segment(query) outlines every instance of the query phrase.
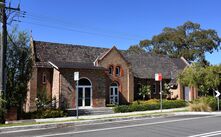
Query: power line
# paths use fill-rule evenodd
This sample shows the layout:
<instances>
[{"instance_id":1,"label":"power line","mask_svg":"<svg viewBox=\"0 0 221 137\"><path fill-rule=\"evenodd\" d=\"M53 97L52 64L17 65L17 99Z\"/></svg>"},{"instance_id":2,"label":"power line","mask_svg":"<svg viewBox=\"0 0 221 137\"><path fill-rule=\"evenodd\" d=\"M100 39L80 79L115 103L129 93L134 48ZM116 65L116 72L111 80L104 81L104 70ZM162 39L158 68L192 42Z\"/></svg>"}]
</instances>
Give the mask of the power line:
<instances>
[{"instance_id":1,"label":"power line","mask_svg":"<svg viewBox=\"0 0 221 137\"><path fill-rule=\"evenodd\" d=\"M131 40L137 40L144 39L144 37L140 36L132 36L129 34L116 35L117 34L110 34L111 31L107 30L103 30L106 32L98 32L99 29L100 31L100 28L88 27L86 25L86 28L89 28L94 30L97 32L91 31L85 31L81 29L76 28L76 26L81 27L85 27L85 25L79 25L73 24L73 23L69 21L65 21L60 19L48 16L35 15L28 13L26 14L25 12L25 17L27 17L22 22L35 25L42 26L46 27L59 29L63 29L71 31L93 35L109 37L113 38L117 38ZM57 26L51 26L51 24L49 25L44 23L54 23L52 24ZM116 33L124 33L122 32L113 32ZM32 21L25 21L27 19ZM62 27L65 25L67 27ZM34 23L33 21L34 19ZM123 35L123 37L121 36Z\"/></svg>"},{"instance_id":2,"label":"power line","mask_svg":"<svg viewBox=\"0 0 221 137\"><path fill-rule=\"evenodd\" d=\"M139 39L131 38L127 37L117 36L104 33L92 32L80 30L68 27L55 26L39 23L26 21L22 21L23 23L35 25L43 27L51 28L55 29L64 30L75 32L87 34L92 35L101 36L115 38L121 39L132 40L141 40Z\"/></svg>"}]
</instances>

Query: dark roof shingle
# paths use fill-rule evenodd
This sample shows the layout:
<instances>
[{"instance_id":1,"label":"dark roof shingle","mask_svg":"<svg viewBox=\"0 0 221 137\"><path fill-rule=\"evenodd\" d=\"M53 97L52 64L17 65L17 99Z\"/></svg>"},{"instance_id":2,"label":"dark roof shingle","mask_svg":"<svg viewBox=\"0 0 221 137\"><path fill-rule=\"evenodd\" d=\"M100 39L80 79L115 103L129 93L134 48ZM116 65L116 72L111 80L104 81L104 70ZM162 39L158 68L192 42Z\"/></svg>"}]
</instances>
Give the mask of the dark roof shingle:
<instances>
[{"instance_id":1,"label":"dark roof shingle","mask_svg":"<svg viewBox=\"0 0 221 137\"><path fill-rule=\"evenodd\" d=\"M39 62L46 62L50 61L56 65L60 68L81 68L79 67L88 68L95 68L97 67L93 66L93 62L102 55L104 55L110 49L106 48L103 48L84 46L65 44L45 42L38 41L34 41L35 54L36 60L37 63L42 64ZM177 58L170 58L166 56L154 55L155 54L145 53L136 53L124 51L120 50L122 51L120 51L124 58L131 64L133 73L135 77L142 78L154 78L154 74L160 72L163 74L163 78L168 79L175 79L178 73L183 70L186 66L185 62L181 59Z\"/></svg>"}]
</instances>

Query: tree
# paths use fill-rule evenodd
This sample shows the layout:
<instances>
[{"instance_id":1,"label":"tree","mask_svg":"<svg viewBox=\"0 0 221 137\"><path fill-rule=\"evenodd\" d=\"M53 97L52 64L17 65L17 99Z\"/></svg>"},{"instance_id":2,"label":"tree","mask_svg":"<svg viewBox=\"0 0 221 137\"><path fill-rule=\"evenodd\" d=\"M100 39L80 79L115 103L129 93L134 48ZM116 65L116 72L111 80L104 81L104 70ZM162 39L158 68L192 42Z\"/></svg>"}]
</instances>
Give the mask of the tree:
<instances>
[{"instance_id":1,"label":"tree","mask_svg":"<svg viewBox=\"0 0 221 137\"><path fill-rule=\"evenodd\" d=\"M23 31L18 32L17 28L16 28L12 30L12 31L8 36L7 60L6 67L7 67L7 71L6 94L7 108L13 107L17 107L18 112L18 116L22 113L22 109L24 101L25 101L28 88L28 81L29 81L31 77L32 67L32 61L31 52L29 46L29 37L27 33Z\"/></svg>"},{"instance_id":2,"label":"tree","mask_svg":"<svg viewBox=\"0 0 221 137\"><path fill-rule=\"evenodd\" d=\"M128 52L133 52L138 54L143 53L145 53L145 50L139 47L139 45L132 45L132 47L131 45L127 51Z\"/></svg>"},{"instance_id":3,"label":"tree","mask_svg":"<svg viewBox=\"0 0 221 137\"><path fill-rule=\"evenodd\" d=\"M138 46L140 49L144 49L147 52L151 52L157 54L162 54L167 55L171 57L183 57L189 61L189 62L196 61L206 64L207 64L207 62L205 58L205 53L207 52L211 53L215 50L219 50L220 44L221 39L219 37L216 31L211 29L202 29L200 25L200 24L187 21L189 22L186 22L182 25L175 28L166 27L163 30L160 34L153 36L151 40L141 40Z\"/></svg>"},{"instance_id":4,"label":"tree","mask_svg":"<svg viewBox=\"0 0 221 137\"><path fill-rule=\"evenodd\" d=\"M137 93L143 97L143 100L145 100L146 95L151 95L151 92L150 85L141 85L141 87L139 89L139 93Z\"/></svg>"},{"instance_id":5,"label":"tree","mask_svg":"<svg viewBox=\"0 0 221 137\"><path fill-rule=\"evenodd\" d=\"M217 66L205 66L207 67L200 65L202 64L197 63L193 63L191 66L185 69L184 70L179 76L179 78L178 78L181 83L182 84L191 87L197 87L199 90L203 95L207 95L211 89L213 91L218 89L218 87L221 83L221 79L219 76L221 73L221 65Z\"/></svg>"},{"instance_id":6,"label":"tree","mask_svg":"<svg viewBox=\"0 0 221 137\"><path fill-rule=\"evenodd\" d=\"M0 107L0 123L4 123L4 117L5 111L4 107ZM4 106L5 102L6 104L5 99L4 101L0 95L0 106Z\"/></svg>"}]
</instances>

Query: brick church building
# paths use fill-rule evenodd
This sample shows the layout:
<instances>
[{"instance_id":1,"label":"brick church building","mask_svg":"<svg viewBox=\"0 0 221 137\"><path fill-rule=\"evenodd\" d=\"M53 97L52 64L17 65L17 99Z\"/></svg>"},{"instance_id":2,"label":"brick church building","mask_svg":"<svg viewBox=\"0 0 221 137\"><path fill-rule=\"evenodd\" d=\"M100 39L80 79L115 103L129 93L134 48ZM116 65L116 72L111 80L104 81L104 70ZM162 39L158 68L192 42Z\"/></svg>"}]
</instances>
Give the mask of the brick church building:
<instances>
[{"instance_id":1,"label":"brick church building","mask_svg":"<svg viewBox=\"0 0 221 137\"><path fill-rule=\"evenodd\" d=\"M78 105L83 108L104 107L108 104L125 104L133 102L135 100L140 99L138 92L139 87L143 84L151 86L151 98L159 98L159 83L154 80L154 73L161 72L163 76L163 83L167 82L174 87L172 90L172 97L180 99L190 98L190 100L196 97L196 94L193 89L185 93L187 87L184 87L178 83L176 83L176 78L179 72L181 72L188 64L184 58L171 58L164 56L155 55L148 53L136 53L122 50L118 50L115 46L109 49L107 48L103 48L84 46L65 44L46 42L31 40L31 47L34 64L32 77L29 83L29 89L25 106L25 111L36 111L36 104L37 92L46 92L49 99L56 98L56 107L58 108L64 105L68 109L75 109L75 89L74 72L79 72L80 76L78 91Z\"/></svg>"}]
</instances>

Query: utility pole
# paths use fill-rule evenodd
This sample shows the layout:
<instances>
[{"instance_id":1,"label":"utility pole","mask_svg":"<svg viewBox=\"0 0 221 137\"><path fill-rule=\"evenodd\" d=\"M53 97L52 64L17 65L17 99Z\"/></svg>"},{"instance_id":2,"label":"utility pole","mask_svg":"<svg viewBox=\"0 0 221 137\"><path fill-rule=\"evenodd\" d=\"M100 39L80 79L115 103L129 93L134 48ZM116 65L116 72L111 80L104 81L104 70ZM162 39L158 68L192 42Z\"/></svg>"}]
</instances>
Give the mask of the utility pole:
<instances>
[{"instance_id":1,"label":"utility pole","mask_svg":"<svg viewBox=\"0 0 221 137\"><path fill-rule=\"evenodd\" d=\"M8 8L6 5L5 0L0 0L1 17L2 27L1 40L0 57L0 97L4 99L4 98L6 94L6 80L7 82L6 78L7 74L6 69L6 60L7 44L7 20L8 18L6 14L6 10L13 11L20 11L20 7L18 5L18 8L13 8L9 6ZM1 105L0 107L4 107L4 105L0 104Z\"/></svg>"},{"instance_id":2,"label":"utility pole","mask_svg":"<svg viewBox=\"0 0 221 137\"><path fill-rule=\"evenodd\" d=\"M7 42L7 19L5 9L5 0L4 0L1 2L1 6L2 22L2 27L1 40L1 44L0 61L0 94L2 98L5 92L6 86L6 76L5 69L6 65L5 64L6 60L6 56Z\"/></svg>"}]
</instances>

